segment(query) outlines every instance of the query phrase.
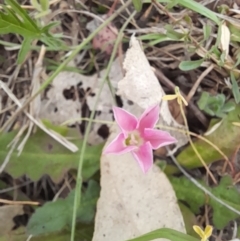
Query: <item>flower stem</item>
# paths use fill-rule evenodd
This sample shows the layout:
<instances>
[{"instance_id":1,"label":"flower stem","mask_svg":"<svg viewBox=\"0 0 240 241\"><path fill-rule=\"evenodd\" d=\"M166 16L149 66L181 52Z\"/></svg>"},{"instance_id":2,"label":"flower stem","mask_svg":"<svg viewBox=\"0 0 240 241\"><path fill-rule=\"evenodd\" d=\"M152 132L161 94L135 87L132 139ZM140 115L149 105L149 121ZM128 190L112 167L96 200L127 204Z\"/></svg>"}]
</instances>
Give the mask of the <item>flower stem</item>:
<instances>
[{"instance_id":1,"label":"flower stem","mask_svg":"<svg viewBox=\"0 0 240 241\"><path fill-rule=\"evenodd\" d=\"M99 98L110 71L111 66L114 60L119 44L121 41L123 36L123 32L127 25L136 13L135 10L129 17L120 30L110 59L104 76L100 85L100 88L97 94L93 109L91 113L84 137L82 146L80 154L79 161L77 176L74 201L73 211L72 222L71 237L70 241L74 241L75 235L75 228L76 224L77 210L80 204L81 200L81 196L82 174L82 168L84 156L87 144L87 140L91 130L91 126L95 113L96 108L99 101ZM122 7L118 9L118 13L124 10L131 2L131 0L128 0Z\"/></svg>"}]
</instances>

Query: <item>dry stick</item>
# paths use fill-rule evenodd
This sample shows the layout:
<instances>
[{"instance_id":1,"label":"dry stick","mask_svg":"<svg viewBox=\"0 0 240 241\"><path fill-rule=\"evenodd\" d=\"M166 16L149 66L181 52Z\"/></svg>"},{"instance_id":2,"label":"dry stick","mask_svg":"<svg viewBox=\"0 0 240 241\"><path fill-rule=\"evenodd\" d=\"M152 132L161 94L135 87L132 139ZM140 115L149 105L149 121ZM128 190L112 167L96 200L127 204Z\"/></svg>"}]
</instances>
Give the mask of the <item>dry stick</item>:
<instances>
[{"instance_id":1,"label":"dry stick","mask_svg":"<svg viewBox=\"0 0 240 241\"><path fill-rule=\"evenodd\" d=\"M14 201L2 199L0 199L0 203L10 204L15 205L34 205L39 206L40 204L39 202L25 201Z\"/></svg>"},{"instance_id":2,"label":"dry stick","mask_svg":"<svg viewBox=\"0 0 240 241\"><path fill-rule=\"evenodd\" d=\"M56 201L59 197L60 195L67 186L69 189L69 191L72 191L72 188L69 187L70 184L67 183L70 182L74 179L73 178L72 176L68 181L67 178L65 178L64 183L62 186L55 195L53 199L52 198L52 202Z\"/></svg>"},{"instance_id":3,"label":"dry stick","mask_svg":"<svg viewBox=\"0 0 240 241\"><path fill-rule=\"evenodd\" d=\"M16 140L11 147L6 157L5 158L5 159L0 168L0 174L2 173L8 163L15 148L18 142L18 140Z\"/></svg>"},{"instance_id":4,"label":"dry stick","mask_svg":"<svg viewBox=\"0 0 240 241\"><path fill-rule=\"evenodd\" d=\"M14 187L9 187L2 190L0 190L0 194L7 193L8 192L15 191L15 190L25 186L33 182L34 181L30 180L28 181L27 181L24 183L18 185L12 186Z\"/></svg>"},{"instance_id":5,"label":"dry stick","mask_svg":"<svg viewBox=\"0 0 240 241\"><path fill-rule=\"evenodd\" d=\"M211 64L199 77L193 86L186 98L187 101L189 102L194 95L200 83L205 76L209 74L214 67L214 64ZM233 167L231 164L231 163L228 159L227 162L230 167L232 171L233 172L234 172Z\"/></svg>"},{"instance_id":6,"label":"dry stick","mask_svg":"<svg viewBox=\"0 0 240 241\"><path fill-rule=\"evenodd\" d=\"M29 235L27 239L26 240L26 241L30 241L33 236L34 235Z\"/></svg>"},{"instance_id":7,"label":"dry stick","mask_svg":"<svg viewBox=\"0 0 240 241\"><path fill-rule=\"evenodd\" d=\"M203 72L202 73L194 84L193 86L189 92L186 98L187 102L189 102L191 100L195 93L199 85L205 76L209 74L214 67L214 65L212 64Z\"/></svg>"},{"instance_id":8,"label":"dry stick","mask_svg":"<svg viewBox=\"0 0 240 241\"><path fill-rule=\"evenodd\" d=\"M31 101L47 87L49 86L54 79L71 60L82 50L87 43L89 43L98 32L105 27L123 11L127 6L131 4L131 0L128 0L127 2L113 13L112 16L105 20L106 21L102 24L92 33L77 46L71 53L67 59L62 62L59 66L46 81L42 84L37 92L32 96L22 105L20 109L16 110L15 112L7 122L1 127L0 132L1 133L9 124L10 123L28 106Z\"/></svg>"},{"instance_id":9,"label":"dry stick","mask_svg":"<svg viewBox=\"0 0 240 241\"><path fill-rule=\"evenodd\" d=\"M56 132L52 130L47 129L42 122L36 119L26 111L24 109L24 112L29 119L34 123L41 129L45 132L55 140L60 143L67 148L73 152L74 152L78 151L78 147L74 144L70 142L65 138ZM8 95L18 106L19 108L23 108L23 106L21 103L11 91L7 86L6 84L1 81L0 82L0 88L2 88Z\"/></svg>"},{"instance_id":10,"label":"dry stick","mask_svg":"<svg viewBox=\"0 0 240 241\"><path fill-rule=\"evenodd\" d=\"M203 55L204 56L202 56L197 49L196 52L202 57L209 56L209 58L217 64L217 67L219 67L218 64L219 60L215 57L215 55L211 53L209 55L209 52L196 41L194 37L190 36L189 37L192 41L194 43L195 47L199 48L202 51ZM233 64L225 62L223 66L220 68L224 68L230 71L234 71L234 72L239 74L240 72L237 68L234 68Z\"/></svg>"},{"instance_id":11,"label":"dry stick","mask_svg":"<svg viewBox=\"0 0 240 241\"><path fill-rule=\"evenodd\" d=\"M40 82L41 74L43 70L43 66L42 65L44 56L45 56L46 49L44 45L42 45L41 48L33 73L32 84L32 90L31 95L36 92L39 88L40 86ZM38 95L30 104L30 108L29 113L30 115L37 119L39 116L41 102L40 95ZM31 134L34 127L34 123L32 122L30 122L27 133L21 142L17 149L19 151L18 155L20 156L21 152L22 152L27 141Z\"/></svg>"},{"instance_id":12,"label":"dry stick","mask_svg":"<svg viewBox=\"0 0 240 241\"><path fill-rule=\"evenodd\" d=\"M237 160L239 160L235 158L238 158L239 148L240 150L240 145L238 145L233 154L231 158L231 162L233 166L236 159ZM233 182L236 183L238 182L238 178L240 177L240 172L236 174L235 169L233 173L234 173L233 177L234 175L234 179ZM225 172L226 168L226 167L225 164L222 170L224 170Z\"/></svg>"},{"instance_id":13,"label":"dry stick","mask_svg":"<svg viewBox=\"0 0 240 241\"><path fill-rule=\"evenodd\" d=\"M19 141L21 136L27 128L27 125L23 125L25 126L22 126L17 134L12 141L8 144L7 149L10 145L11 147L8 153L0 167L0 174L2 173L10 160L12 154L15 148Z\"/></svg>"},{"instance_id":14,"label":"dry stick","mask_svg":"<svg viewBox=\"0 0 240 241\"><path fill-rule=\"evenodd\" d=\"M205 168L207 172L210 176L215 184L217 184L217 182L205 162L202 158L198 151L194 145L192 141L191 137L189 133L189 131L187 119L185 115L183 107L183 102L186 106L187 104L187 103L183 96L182 96L178 87L176 87L175 90L175 95L169 95L171 96L166 95L162 97L164 98L161 99L168 100L177 99L177 101L180 107L181 114L183 118L185 127L187 131L187 135L191 146L197 156L201 162L202 164Z\"/></svg>"},{"instance_id":15,"label":"dry stick","mask_svg":"<svg viewBox=\"0 0 240 241\"><path fill-rule=\"evenodd\" d=\"M194 113L198 113L196 115L200 121L201 121L204 126L207 126L207 122L208 123L205 117L197 108L193 103L189 102L189 106L192 110L193 108ZM158 2L154 1L153 3L158 11L158 7L168 15L170 19L171 18L174 22L178 21L167 11L166 10L164 6L163 6ZM157 74L161 73L161 77L163 77L160 79L164 80L164 81L169 83L171 81L165 81L168 80L162 73L158 71L158 72L155 73ZM183 93L182 95L185 97L185 96ZM175 87L174 85L173 90Z\"/></svg>"},{"instance_id":16,"label":"dry stick","mask_svg":"<svg viewBox=\"0 0 240 241\"><path fill-rule=\"evenodd\" d=\"M185 134L189 133L189 135L196 137L202 140L207 143L215 149L228 163L230 162L229 158L220 150L220 148L210 141L204 137L195 133L188 131L180 129L164 126L160 125L156 125L156 127L163 128L161 129L174 130ZM231 165L230 166L231 168Z\"/></svg>"},{"instance_id":17,"label":"dry stick","mask_svg":"<svg viewBox=\"0 0 240 241\"><path fill-rule=\"evenodd\" d=\"M190 109L194 112L196 116L203 125L206 126L208 125L208 120L206 118L198 108L194 105L192 101L191 100L188 104ZM167 86L169 88L173 90L174 90L176 86L159 70L157 68L155 71L156 76L159 78L160 82ZM184 96L182 97L185 97L185 95L184 93L180 93Z\"/></svg>"},{"instance_id":18,"label":"dry stick","mask_svg":"<svg viewBox=\"0 0 240 241\"><path fill-rule=\"evenodd\" d=\"M169 153L169 155L174 163L184 175L185 176L196 186L208 195L213 199L225 207L237 214L240 215L240 211L232 207L220 199L215 196L208 190L203 186L195 179L182 168L182 167L178 162L171 152L171 151L168 146L167 148Z\"/></svg>"},{"instance_id":19,"label":"dry stick","mask_svg":"<svg viewBox=\"0 0 240 241\"><path fill-rule=\"evenodd\" d=\"M189 102L189 107L193 110L195 114L202 123L206 126L207 126L207 120L206 118L198 108L190 101ZM175 88L175 86L161 71L157 70L156 69L155 73L160 80L162 82L170 88L173 89ZM230 161L226 156L227 155L223 154L222 155L225 159L232 171L233 172L234 172L233 167ZM217 149L215 148L220 154L224 152L220 152L219 148ZM186 96L182 93L181 93L184 98ZM207 139L203 140L208 143ZM210 142L213 147L214 144ZM201 139L203 139L203 137L200 138L200 135L199 138ZM191 133L190 131L189 134Z\"/></svg>"},{"instance_id":20,"label":"dry stick","mask_svg":"<svg viewBox=\"0 0 240 241\"><path fill-rule=\"evenodd\" d=\"M212 179L215 184L217 184L217 182L215 178L209 169L205 162L202 158L195 146L193 142L192 141L191 137L189 133L189 131L187 119L184 112L182 104L182 101L179 102L180 108L180 109L182 116L184 120L185 127L187 128L187 133L189 140L191 146L197 156L205 168L207 172ZM179 94L180 96L180 93Z\"/></svg>"}]
</instances>

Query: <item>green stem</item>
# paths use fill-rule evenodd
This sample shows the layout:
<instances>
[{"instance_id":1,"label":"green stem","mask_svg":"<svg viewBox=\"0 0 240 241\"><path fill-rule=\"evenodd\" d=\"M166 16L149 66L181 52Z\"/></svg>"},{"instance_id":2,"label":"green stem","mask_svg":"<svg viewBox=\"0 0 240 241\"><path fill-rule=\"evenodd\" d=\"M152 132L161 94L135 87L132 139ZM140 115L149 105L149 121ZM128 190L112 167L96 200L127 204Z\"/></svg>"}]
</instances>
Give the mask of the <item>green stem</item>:
<instances>
[{"instance_id":1,"label":"green stem","mask_svg":"<svg viewBox=\"0 0 240 241\"><path fill-rule=\"evenodd\" d=\"M90 116L89 120L84 137L80 154L79 161L77 176L76 187L73 210L72 222L71 235L71 241L74 241L75 233L77 210L80 204L81 200L81 195L82 175L82 168L84 156L87 144L87 140L91 130L91 126L95 113L96 108L99 101L99 98L110 71L113 62L120 42L123 36L123 32L127 25L136 13L136 11L134 11L130 16L126 22L124 24L119 32L118 37L114 46L113 52L110 59L104 76L101 83L100 88L97 94L93 109ZM131 0L129 0L126 4L122 6L122 7L126 8L131 2Z\"/></svg>"}]
</instances>

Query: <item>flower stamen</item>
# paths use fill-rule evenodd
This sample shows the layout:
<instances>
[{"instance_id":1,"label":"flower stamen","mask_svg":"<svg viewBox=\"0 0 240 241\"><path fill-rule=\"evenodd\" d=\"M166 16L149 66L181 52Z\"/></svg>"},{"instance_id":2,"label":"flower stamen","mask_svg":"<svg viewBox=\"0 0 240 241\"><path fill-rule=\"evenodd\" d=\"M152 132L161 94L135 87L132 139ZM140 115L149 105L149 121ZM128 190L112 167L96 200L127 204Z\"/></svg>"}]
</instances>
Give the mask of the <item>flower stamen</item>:
<instances>
[{"instance_id":1,"label":"flower stamen","mask_svg":"<svg viewBox=\"0 0 240 241\"><path fill-rule=\"evenodd\" d=\"M132 132L130 133L129 133L127 138L125 139L125 143L123 143L127 146L140 146L143 142L142 138L141 138L139 133L137 132Z\"/></svg>"}]
</instances>

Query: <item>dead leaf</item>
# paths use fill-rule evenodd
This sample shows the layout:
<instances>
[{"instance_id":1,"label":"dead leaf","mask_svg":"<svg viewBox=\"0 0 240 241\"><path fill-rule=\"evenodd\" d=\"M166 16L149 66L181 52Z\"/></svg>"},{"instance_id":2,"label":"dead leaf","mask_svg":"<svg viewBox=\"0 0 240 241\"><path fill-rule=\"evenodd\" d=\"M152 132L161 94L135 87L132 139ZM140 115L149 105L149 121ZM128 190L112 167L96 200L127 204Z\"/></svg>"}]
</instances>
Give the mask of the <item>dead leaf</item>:
<instances>
[{"instance_id":1,"label":"dead leaf","mask_svg":"<svg viewBox=\"0 0 240 241\"><path fill-rule=\"evenodd\" d=\"M47 93L47 98L42 101L40 116L41 119L47 119L57 125L67 121L72 120L69 124L82 123L79 119L83 116L82 107L85 100L90 111L93 111L94 105L96 101L96 96L100 88L102 80L105 75L106 68L99 73L91 76L87 76L76 73L66 72L62 72L52 81L52 87ZM156 103L160 103L161 99L165 94L143 52L137 40L132 42L132 46L128 52L124 64L127 71L126 76L124 77L121 64L121 58L117 58L112 65L108 76L112 86L116 91L119 86L124 87L124 83L128 84L127 79L134 82L127 87L127 96L120 91L119 96L121 99L124 109L135 114L139 118L146 106ZM114 104L112 95L106 83L101 94L97 105L95 118L104 121L113 121L112 108ZM158 124L168 126L179 128L184 128L184 126L178 123L170 113L167 101L162 101L160 111L160 119ZM100 123L94 123L87 142L94 145L102 143L108 136L108 131L106 136L100 135L103 125ZM183 134L176 131L169 131L178 141L175 150L184 145L188 142L187 137ZM130 55L135 55L135 51L139 52L136 64ZM143 66L139 72L137 63ZM137 78L133 79L134 75L134 71L137 71ZM108 128L112 125L107 125Z\"/></svg>"},{"instance_id":2,"label":"dead leaf","mask_svg":"<svg viewBox=\"0 0 240 241\"><path fill-rule=\"evenodd\" d=\"M22 205L5 205L0 207L0 235L3 235L9 233L14 228L16 224L13 219L17 216L19 215L23 215L24 214L23 207Z\"/></svg>"},{"instance_id":3,"label":"dead leaf","mask_svg":"<svg viewBox=\"0 0 240 241\"><path fill-rule=\"evenodd\" d=\"M51 89L47 93L47 98L42 100L40 115L40 119L46 119L52 122L53 124L58 125L68 121L69 125L82 122L79 118L84 117L82 109L83 105L86 101L87 106L91 112L92 111L96 100L96 95L100 88L101 82L106 70L102 70L99 74L95 74L91 76L86 76L76 73L66 72L62 72L53 80ZM96 119L107 121L111 121L113 120L111 111L114 104L112 96L106 83L103 89L96 109ZM117 83L122 77L122 71L119 59L116 59L113 64L108 78L112 81L113 88L116 88ZM104 126L100 123L94 123L92 126L92 130L87 141L94 145L102 143L105 139L99 134L100 127ZM87 118L91 114L88 111Z\"/></svg>"},{"instance_id":4,"label":"dead leaf","mask_svg":"<svg viewBox=\"0 0 240 241\"><path fill-rule=\"evenodd\" d=\"M141 108L145 109L152 105L160 103L160 119L158 124L163 125L179 128L185 128L183 125L179 124L173 117L170 112L167 101L161 101L165 93L162 88L149 63L142 49L138 40L132 35L130 42L130 47L127 51L123 66L126 71L125 77L118 83L118 94L125 97L133 102ZM189 141L186 135L176 131L169 131L171 135L175 137L178 141L174 150L175 151L180 147L184 145Z\"/></svg>"},{"instance_id":5,"label":"dead leaf","mask_svg":"<svg viewBox=\"0 0 240 241\"><path fill-rule=\"evenodd\" d=\"M169 181L165 174L155 165L151 168L147 174L143 174L137 163L133 158L130 153L122 155L110 155L102 156L101 161L101 191L100 198L97 205L97 212L95 220L95 229L93 241L123 241L163 227L166 227L185 232L184 222L179 208L175 194ZM117 136L117 129L114 125L113 131L107 143Z\"/></svg>"},{"instance_id":6,"label":"dead leaf","mask_svg":"<svg viewBox=\"0 0 240 241\"><path fill-rule=\"evenodd\" d=\"M142 108L145 109L156 104L161 102L161 98L163 94L159 83L157 78L154 73L137 39L132 35L130 42L130 47L127 51L123 66L126 71L125 77L118 83L118 94L125 97L138 105Z\"/></svg>"},{"instance_id":7,"label":"dead leaf","mask_svg":"<svg viewBox=\"0 0 240 241\"><path fill-rule=\"evenodd\" d=\"M180 107L177 101L177 99L172 100L168 101L169 108L170 112L173 117L177 122L178 123L182 125L184 124L184 120L180 110ZM184 112L186 115L187 110L186 112L186 107L187 106L183 105Z\"/></svg>"},{"instance_id":8,"label":"dead leaf","mask_svg":"<svg viewBox=\"0 0 240 241\"><path fill-rule=\"evenodd\" d=\"M110 23L98 32L98 34L93 38L92 43L94 49L99 49L104 52L106 52L110 56L113 50L114 44L117 38L118 32L117 28L111 23ZM101 25L102 21L99 20L101 19L95 18L87 24L86 28L91 32L95 31L97 27L98 27ZM108 15L103 15L101 16L103 21L107 19Z\"/></svg>"},{"instance_id":9,"label":"dead leaf","mask_svg":"<svg viewBox=\"0 0 240 241\"><path fill-rule=\"evenodd\" d=\"M172 100L168 101L169 110L171 114L178 124L184 124L183 116L182 116L179 105L177 102L177 99ZM167 149L164 147L162 147L154 151L154 154L158 156L163 156L167 155ZM187 107L183 106L185 114L186 114L186 108Z\"/></svg>"},{"instance_id":10,"label":"dead leaf","mask_svg":"<svg viewBox=\"0 0 240 241\"><path fill-rule=\"evenodd\" d=\"M230 40L230 34L231 36L229 28L226 25L226 23L224 23L220 26L221 28L221 33L220 44L220 48L224 53L225 51L225 61L228 57L229 50Z\"/></svg>"}]
</instances>

